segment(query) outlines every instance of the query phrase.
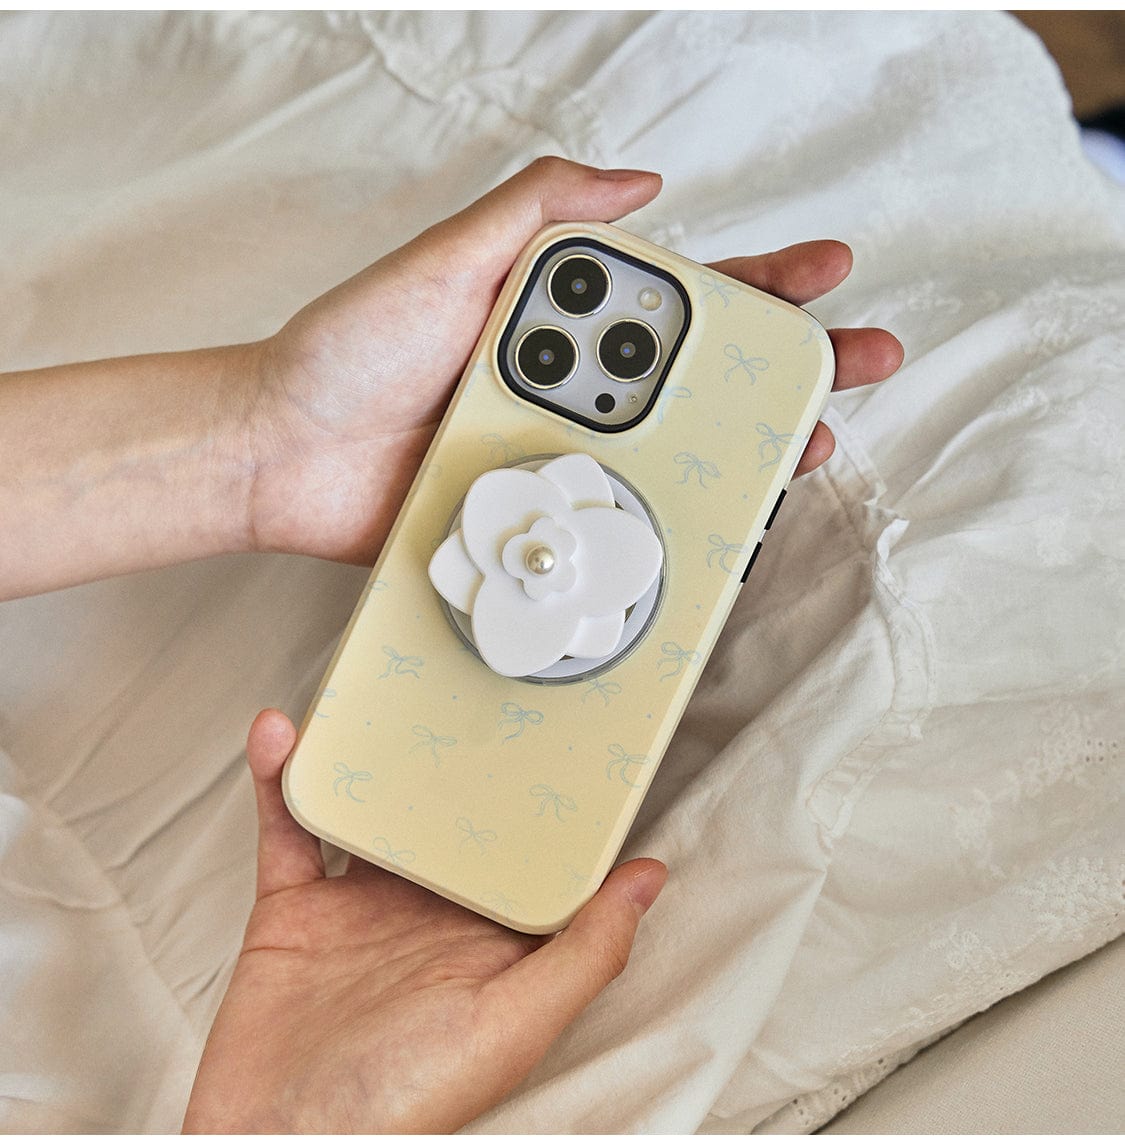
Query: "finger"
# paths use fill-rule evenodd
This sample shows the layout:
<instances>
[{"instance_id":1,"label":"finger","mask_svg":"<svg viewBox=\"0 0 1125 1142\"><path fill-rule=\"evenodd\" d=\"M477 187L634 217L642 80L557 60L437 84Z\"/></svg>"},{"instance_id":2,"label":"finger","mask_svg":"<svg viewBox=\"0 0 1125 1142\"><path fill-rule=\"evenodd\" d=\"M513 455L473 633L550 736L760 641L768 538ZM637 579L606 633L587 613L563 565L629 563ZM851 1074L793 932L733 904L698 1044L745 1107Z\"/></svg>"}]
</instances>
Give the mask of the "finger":
<instances>
[{"instance_id":1,"label":"finger","mask_svg":"<svg viewBox=\"0 0 1125 1142\"><path fill-rule=\"evenodd\" d=\"M829 291L846 278L852 266L851 250L844 244L830 239L797 244L772 253L711 263L710 268L796 304L804 304ZM877 328L853 329L829 330L836 357L835 391L886 379L900 367L904 358L904 347L889 331Z\"/></svg>"},{"instance_id":2,"label":"finger","mask_svg":"<svg viewBox=\"0 0 1125 1142\"><path fill-rule=\"evenodd\" d=\"M844 243L833 240L815 240L792 245L777 251L751 256L737 257L711 263L710 268L799 306L815 299L839 285L850 273L853 261L851 249Z\"/></svg>"},{"instance_id":3,"label":"finger","mask_svg":"<svg viewBox=\"0 0 1125 1142\"><path fill-rule=\"evenodd\" d=\"M845 328L829 330L829 335L833 345L836 363L833 391L840 391L884 380L898 370L904 359L904 348L897 338L888 331L880 328Z\"/></svg>"},{"instance_id":4,"label":"finger","mask_svg":"<svg viewBox=\"0 0 1125 1142\"><path fill-rule=\"evenodd\" d=\"M836 329L828 331L835 351L836 364L833 391L841 391L884 380L895 372L901 366L904 356L903 346L893 334L878 328L860 329ZM835 447L835 438L824 422L817 422L794 473L795 478L813 471L829 458Z\"/></svg>"},{"instance_id":5,"label":"finger","mask_svg":"<svg viewBox=\"0 0 1125 1142\"><path fill-rule=\"evenodd\" d=\"M324 870L319 841L296 822L285 804L281 787L281 775L285 761L293 746L296 735L292 722L279 710L267 709L258 714L248 734L247 756L254 784L259 826L257 896L259 900L275 891L323 878Z\"/></svg>"},{"instance_id":6,"label":"finger","mask_svg":"<svg viewBox=\"0 0 1125 1142\"><path fill-rule=\"evenodd\" d=\"M811 434L801 458L794 472L794 479L812 471L828 460L835 448L835 439L830 429L822 422L818 421Z\"/></svg>"},{"instance_id":7,"label":"finger","mask_svg":"<svg viewBox=\"0 0 1125 1142\"><path fill-rule=\"evenodd\" d=\"M457 214L431 228L415 240L421 251L434 250L446 262L441 269L446 273L459 263L491 269L498 278L503 276L531 237L544 226L555 221L614 221L650 202L659 192L662 178L654 172L623 170L602 170L554 156L538 159Z\"/></svg>"},{"instance_id":8,"label":"finger","mask_svg":"<svg viewBox=\"0 0 1125 1142\"><path fill-rule=\"evenodd\" d=\"M666 883L668 869L655 859L632 860L614 870L599 890L561 933L496 979L491 986L506 991L503 1009L521 1011L528 1043L538 1043L542 1050L623 970L628 960L639 922Z\"/></svg>"}]
</instances>

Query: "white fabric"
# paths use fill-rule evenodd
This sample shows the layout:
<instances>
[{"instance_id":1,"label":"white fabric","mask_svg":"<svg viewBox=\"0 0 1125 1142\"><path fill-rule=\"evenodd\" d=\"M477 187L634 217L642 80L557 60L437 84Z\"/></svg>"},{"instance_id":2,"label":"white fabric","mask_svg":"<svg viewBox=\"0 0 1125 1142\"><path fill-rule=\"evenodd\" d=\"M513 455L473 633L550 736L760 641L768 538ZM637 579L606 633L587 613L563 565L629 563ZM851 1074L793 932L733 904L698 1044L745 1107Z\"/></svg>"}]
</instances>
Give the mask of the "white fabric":
<instances>
[{"instance_id":1,"label":"white fabric","mask_svg":"<svg viewBox=\"0 0 1125 1142\"><path fill-rule=\"evenodd\" d=\"M1125 1124L1125 1037L1121 1032L1125 1022L1125 939L1118 938L1080 961L1067 966L975 1017L868 1093L821 1130L827 1134L1049 1135L1104 1134L1119 1137Z\"/></svg>"},{"instance_id":2,"label":"white fabric","mask_svg":"<svg viewBox=\"0 0 1125 1142\"><path fill-rule=\"evenodd\" d=\"M812 310L827 324L887 324L907 345L907 365L890 385L833 398L829 418L840 444L827 468L793 486L626 848L666 859L673 877L642 929L629 971L578 1021L516 1095L471 1130L730 1131L815 1128L834 1084L855 1093L931 1037L1122 931L1122 467L1123 247L1121 194L1084 160L1057 74L1036 39L997 14L629 14L0 16L0 368L232 341L268 334L301 304L543 152L665 173L664 195L628 225L699 260L830 235L849 241L857 258L851 282ZM275 703L299 718L364 580L364 571L282 557L224 558L0 606L0 743L11 757L0 787L0 1129L173 1130L237 947L252 888L253 808L240 750L254 712Z\"/></svg>"}]
</instances>

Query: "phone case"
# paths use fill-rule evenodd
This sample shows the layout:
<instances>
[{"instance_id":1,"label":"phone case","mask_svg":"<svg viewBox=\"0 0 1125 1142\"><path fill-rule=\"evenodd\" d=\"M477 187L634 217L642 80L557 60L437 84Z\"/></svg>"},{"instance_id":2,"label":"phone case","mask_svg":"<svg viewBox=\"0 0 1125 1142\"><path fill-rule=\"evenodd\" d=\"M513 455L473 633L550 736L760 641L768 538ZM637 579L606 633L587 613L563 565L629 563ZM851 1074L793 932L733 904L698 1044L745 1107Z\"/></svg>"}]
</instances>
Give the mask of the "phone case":
<instances>
[{"instance_id":1,"label":"phone case","mask_svg":"<svg viewBox=\"0 0 1125 1142\"><path fill-rule=\"evenodd\" d=\"M612 866L832 386L834 359L828 335L805 311L612 227L568 222L541 231L515 264L307 715L284 775L285 797L294 817L315 835L511 927L533 934L559 930L594 893ZM471 484L481 474L530 457L585 453L636 488L650 508L664 543L663 595L648 632L624 660L580 681L550 685L500 676L487 667L454 629L426 570ZM518 398L498 376L498 342L534 264L554 244L571 236L602 243L674 276L687 296L689 319L680 348L645 420L619 433L590 430Z\"/></svg>"}]
</instances>

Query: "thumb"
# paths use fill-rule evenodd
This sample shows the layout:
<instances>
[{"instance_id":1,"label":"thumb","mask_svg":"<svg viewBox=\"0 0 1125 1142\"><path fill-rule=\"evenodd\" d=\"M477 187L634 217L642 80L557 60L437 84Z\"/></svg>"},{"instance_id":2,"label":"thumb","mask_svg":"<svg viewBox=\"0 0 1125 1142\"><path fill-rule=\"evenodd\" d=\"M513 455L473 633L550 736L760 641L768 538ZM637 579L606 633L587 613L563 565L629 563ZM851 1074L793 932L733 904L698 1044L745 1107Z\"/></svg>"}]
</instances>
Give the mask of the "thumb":
<instances>
[{"instance_id":1,"label":"thumb","mask_svg":"<svg viewBox=\"0 0 1125 1142\"><path fill-rule=\"evenodd\" d=\"M658 173L636 170L603 170L554 156L540 157L463 210L424 232L411 244L419 254L431 250L446 262L441 268L447 270L452 253L452 264L474 264L480 269L502 278L531 237L545 225L559 221L614 221L650 202L659 193L662 183Z\"/></svg>"},{"instance_id":2,"label":"thumb","mask_svg":"<svg viewBox=\"0 0 1125 1142\"><path fill-rule=\"evenodd\" d=\"M599 890L563 931L492 982L508 991L506 1007L520 1012L523 1026L543 1051L626 966L640 920L666 884L667 868L658 861L646 858L627 862L613 871Z\"/></svg>"},{"instance_id":3,"label":"thumb","mask_svg":"<svg viewBox=\"0 0 1125 1142\"><path fill-rule=\"evenodd\" d=\"M281 776L285 761L295 742L296 732L290 719L278 710L268 709L259 713L250 729L247 744L247 757L254 784L259 827L257 894L258 900L279 890L319 879L325 874L319 841L298 824L289 812L282 795Z\"/></svg>"}]
</instances>

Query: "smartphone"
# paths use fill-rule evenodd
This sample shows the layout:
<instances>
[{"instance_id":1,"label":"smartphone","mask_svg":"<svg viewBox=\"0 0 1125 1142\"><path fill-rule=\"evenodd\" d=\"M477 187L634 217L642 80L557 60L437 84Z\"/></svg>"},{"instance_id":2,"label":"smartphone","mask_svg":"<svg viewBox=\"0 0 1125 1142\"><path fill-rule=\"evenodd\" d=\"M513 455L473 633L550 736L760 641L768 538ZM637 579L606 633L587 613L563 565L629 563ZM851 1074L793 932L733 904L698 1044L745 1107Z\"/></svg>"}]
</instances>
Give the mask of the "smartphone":
<instances>
[{"instance_id":1,"label":"smartphone","mask_svg":"<svg viewBox=\"0 0 1125 1142\"><path fill-rule=\"evenodd\" d=\"M510 274L299 732L284 774L285 798L295 818L315 835L514 929L541 935L564 927L610 871L831 390L835 362L827 332L804 310L608 225L565 223L543 229L521 255Z\"/></svg>"}]
</instances>

